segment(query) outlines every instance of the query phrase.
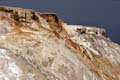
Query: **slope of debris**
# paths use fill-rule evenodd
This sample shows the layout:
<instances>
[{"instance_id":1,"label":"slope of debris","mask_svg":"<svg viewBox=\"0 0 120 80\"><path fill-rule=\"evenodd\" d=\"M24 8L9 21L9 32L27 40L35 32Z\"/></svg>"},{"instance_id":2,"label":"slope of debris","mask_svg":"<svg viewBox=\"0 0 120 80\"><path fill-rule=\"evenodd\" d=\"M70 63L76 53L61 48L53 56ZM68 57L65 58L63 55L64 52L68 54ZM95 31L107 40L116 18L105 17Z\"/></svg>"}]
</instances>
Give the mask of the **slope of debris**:
<instances>
[{"instance_id":1,"label":"slope of debris","mask_svg":"<svg viewBox=\"0 0 120 80\"><path fill-rule=\"evenodd\" d=\"M69 25L65 23L60 19L59 20L55 13L45 13L35 12L34 10L18 8L11 7L7 7L3 6L5 7L0 7L0 80L120 80L120 45L117 44L113 42L108 38L105 37L105 30L103 29L93 27L76 25Z\"/></svg>"}]
</instances>

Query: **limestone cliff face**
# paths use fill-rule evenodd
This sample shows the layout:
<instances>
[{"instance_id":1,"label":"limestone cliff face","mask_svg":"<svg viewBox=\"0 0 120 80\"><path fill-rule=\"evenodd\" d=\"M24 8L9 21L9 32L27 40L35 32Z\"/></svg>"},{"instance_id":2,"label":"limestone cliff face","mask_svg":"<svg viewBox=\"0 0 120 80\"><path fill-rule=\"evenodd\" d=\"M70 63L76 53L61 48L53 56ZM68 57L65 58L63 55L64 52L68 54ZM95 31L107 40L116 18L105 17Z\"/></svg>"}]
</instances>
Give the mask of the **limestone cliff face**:
<instances>
[{"instance_id":1,"label":"limestone cliff face","mask_svg":"<svg viewBox=\"0 0 120 80\"><path fill-rule=\"evenodd\" d=\"M106 30L93 27L89 27L85 26L85 27L78 25L67 25L54 14L35 12L36 11L26 9L9 7L0 7L0 80L120 80L120 45L117 44L113 42L108 38L105 37L105 31Z\"/></svg>"}]
</instances>

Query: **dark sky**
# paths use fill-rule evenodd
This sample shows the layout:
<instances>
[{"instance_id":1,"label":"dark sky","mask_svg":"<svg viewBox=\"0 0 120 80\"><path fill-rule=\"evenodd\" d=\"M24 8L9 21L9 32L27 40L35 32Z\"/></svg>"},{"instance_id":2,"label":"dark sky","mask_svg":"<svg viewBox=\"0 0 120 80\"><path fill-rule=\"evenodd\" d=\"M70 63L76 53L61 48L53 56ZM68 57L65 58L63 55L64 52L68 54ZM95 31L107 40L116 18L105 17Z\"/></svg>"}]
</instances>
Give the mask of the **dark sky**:
<instances>
[{"instance_id":1,"label":"dark sky","mask_svg":"<svg viewBox=\"0 0 120 80\"><path fill-rule=\"evenodd\" d=\"M107 31L107 36L111 38L114 42L116 42L120 44L120 0L1 0L0 3L1 6L13 6L17 7L30 8L34 9L38 11L45 12L53 12L57 13L58 16L64 20L64 22L66 22L70 24L74 24L87 25L95 26L105 28Z\"/></svg>"}]
</instances>

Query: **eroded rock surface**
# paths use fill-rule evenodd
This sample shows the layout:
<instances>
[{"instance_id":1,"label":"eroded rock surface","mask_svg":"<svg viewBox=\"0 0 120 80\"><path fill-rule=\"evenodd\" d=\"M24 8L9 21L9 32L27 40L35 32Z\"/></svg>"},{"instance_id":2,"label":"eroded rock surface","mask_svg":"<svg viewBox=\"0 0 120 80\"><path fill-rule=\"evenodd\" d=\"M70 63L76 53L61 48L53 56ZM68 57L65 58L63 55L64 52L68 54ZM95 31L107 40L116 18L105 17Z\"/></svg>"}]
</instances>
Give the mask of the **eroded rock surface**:
<instances>
[{"instance_id":1,"label":"eroded rock surface","mask_svg":"<svg viewBox=\"0 0 120 80\"><path fill-rule=\"evenodd\" d=\"M120 45L117 44L113 42L108 38L105 37L105 31L106 30L93 27L85 26L85 27L78 25L68 25L66 24L54 14L42 13L31 10L19 8L9 7L0 7L0 80L120 80Z\"/></svg>"}]
</instances>

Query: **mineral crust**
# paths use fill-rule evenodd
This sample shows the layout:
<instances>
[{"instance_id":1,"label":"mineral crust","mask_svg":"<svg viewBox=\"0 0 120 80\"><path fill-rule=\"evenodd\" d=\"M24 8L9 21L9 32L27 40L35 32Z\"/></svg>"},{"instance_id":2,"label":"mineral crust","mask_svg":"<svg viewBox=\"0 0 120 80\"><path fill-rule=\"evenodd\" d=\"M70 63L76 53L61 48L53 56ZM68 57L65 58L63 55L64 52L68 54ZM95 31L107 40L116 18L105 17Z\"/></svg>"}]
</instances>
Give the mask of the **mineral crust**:
<instances>
[{"instance_id":1,"label":"mineral crust","mask_svg":"<svg viewBox=\"0 0 120 80\"><path fill-rule=\"evenodd\" d=\"M86 26L76 25L69 25L65 23L60 19L53 13L43 13L34 11L34 10L11 7L7 7L3 6L1 7L0 8L0 80L120 80L120 45L117 44L113 42L108 38L105 37L105 30L99 28Z\"/></svg>"}]
</instances>

